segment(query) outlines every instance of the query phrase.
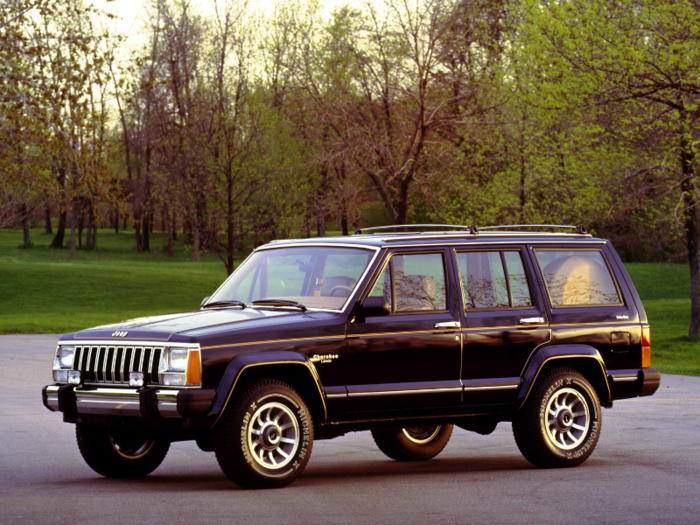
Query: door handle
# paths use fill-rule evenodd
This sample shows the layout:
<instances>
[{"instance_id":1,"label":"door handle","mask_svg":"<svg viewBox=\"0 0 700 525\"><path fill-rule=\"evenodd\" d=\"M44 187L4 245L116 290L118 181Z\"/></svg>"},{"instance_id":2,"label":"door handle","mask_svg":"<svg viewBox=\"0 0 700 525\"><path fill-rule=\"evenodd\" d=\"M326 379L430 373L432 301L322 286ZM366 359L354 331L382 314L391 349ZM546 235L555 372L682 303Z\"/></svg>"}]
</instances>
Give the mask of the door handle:
<instances>
[{"instance_id":1,"label":"door handle","mask_svg":"<svg viewBox=\"0 0 700 525\"><path fill-rule=\"evenodd\" d=\"M521 318L519 322L522 324L526 325L531 324L543 324L545 321L543 317L530 317L528 318Z\"/></svg>"},{"instance_id":2,"label":"door handle","mask_svg":"<svg viewBox=\"0 0 700 525\"><path fill-rule=\"evenodd\" d=\"M451 322L446 322L436 323L435 326L436 329L457 329L461 328L461 323L458 321L449 321Z\"/></svg>"}]
</instances>

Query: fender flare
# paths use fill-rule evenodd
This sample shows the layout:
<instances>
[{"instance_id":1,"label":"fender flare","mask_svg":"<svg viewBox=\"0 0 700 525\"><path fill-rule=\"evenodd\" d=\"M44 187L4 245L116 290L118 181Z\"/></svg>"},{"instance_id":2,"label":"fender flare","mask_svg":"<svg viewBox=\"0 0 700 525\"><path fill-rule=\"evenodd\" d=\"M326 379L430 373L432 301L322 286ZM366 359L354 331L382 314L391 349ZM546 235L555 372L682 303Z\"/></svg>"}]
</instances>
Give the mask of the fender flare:
<instances>
[{"instance_id":1,"label":"fender flare","mask_svg":"<svg viewBox=\"0 0 700 525\"><path fill-rule=\"evenodd\" d=\"M571 344L561 345L554 345L542 347L531 356L526 365L522 374L522 382L515 403L518 410L525 404L538 377L541 371L546 364L554 360L563 360L563 365L566 365L566 360L577 359L587 359L598 364L600 371L600 377L595 378L604 382L607 391L608 399L602 400L603 404L612 400L611 390L607 378L607 370L604 362L599 352L593 347L586 345L575 345Z\"/></svg>"},{"instance_id":2,"label":"fender flare","mask_svg":"<svg viewBox=\"0 0 700 525\"><path fill-rule=\"evenodd\" d=\"M319 398L323 407L324 415L324 421L327 417L327 409L319 376L315 367L303 353L290 351L270 352L242 354L232 359L222 377L217 388L214 402L210 410L208 417L213 419L212 427L216 424L224 412L235 390L237 384L241 376L246 369L259 366L272 365L303 366L307 369L318 390Z\"/></svg>"}]
</instances>

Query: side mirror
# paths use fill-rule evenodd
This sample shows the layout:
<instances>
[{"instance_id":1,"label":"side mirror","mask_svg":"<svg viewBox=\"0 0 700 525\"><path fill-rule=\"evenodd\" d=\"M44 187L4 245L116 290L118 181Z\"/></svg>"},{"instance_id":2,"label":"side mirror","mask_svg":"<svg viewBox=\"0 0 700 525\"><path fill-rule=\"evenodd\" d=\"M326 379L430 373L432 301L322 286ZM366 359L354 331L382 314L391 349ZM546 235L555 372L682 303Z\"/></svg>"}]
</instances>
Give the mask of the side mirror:
<instances>
[{"instance_id":1,"label":"side mirror","mask_svg":"<svg viewBox=\"0 0 700 525\"><path fill-rule=\"evenodd\" d=\"M212 296L206 296L202 301L200 305L200 309L201 308L208 302L211 297Z\"/></svg>"},{"instance_id":2,"label":"side mirror","mask_svg":"<svg viewBox=\"0 0 700 525\"><path fill-rule=\"evenodd\" d=\"M358 317L362 318L382 316L390 314L391 310L390 304L384 296L378 297L373 296L365 298L358 312Z\"/></svg>"}]
</instances>

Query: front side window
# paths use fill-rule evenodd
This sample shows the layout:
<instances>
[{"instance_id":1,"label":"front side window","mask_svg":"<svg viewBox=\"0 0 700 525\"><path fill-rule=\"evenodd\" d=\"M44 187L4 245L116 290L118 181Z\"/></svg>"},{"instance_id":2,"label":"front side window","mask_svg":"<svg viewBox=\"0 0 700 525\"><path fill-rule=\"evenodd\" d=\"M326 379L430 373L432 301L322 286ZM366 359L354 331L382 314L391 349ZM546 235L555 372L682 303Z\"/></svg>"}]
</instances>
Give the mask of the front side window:
<instances>
[{"instance_id":1,"label":"front side window","mask_svg":"<svg viewBox=\"0 0 700 525\"><path fill-rule=\"evenodd\" d=\"M262 250L256 252L241 266L237 270L218 292L211 298L209 302L232 300L237 300L246 303L266 299L277 299L297 302L309 308L340 309L352 293L359 280L372 258L373 252L365 249L322 247L291 247Z\"/></svg>"},{"instance_id":2,"label":"front side window","mask_svg":"<svg viewBox=\"0 0 700 525\"><path fill-rule=\"evenodd\" d=\"M457 256L466 309L485 309L519 307L531 307L532 303L530 292L520 252L514 251L481 251L477 252L458 252Z\"/></svg>"},{"instance_id":3,"label":"front side window","mask_svg":"<svg viewBox=\"0 0 700 525\"><path fill-rule=\"evenodd\" d=\"M535 255L546 284L553 307L578 306L604 306L621 304L620 298L612 276L601 252L596 250L585 251L547 250L536 250Z\"/></svg>"},{"instance_id":4,"label":"front side window","mask_svg":"<svg viewBox=\"0 0 700 525\"><path fill-rule=\"evenodd\" d=\"M410 254L393 256L376 282L369 296L384 296L392 306L392 312L405 312L429 310L447 310L445 283L445 271L442 253L431 253L429 254Z\"/></svg>"}]
</instances>

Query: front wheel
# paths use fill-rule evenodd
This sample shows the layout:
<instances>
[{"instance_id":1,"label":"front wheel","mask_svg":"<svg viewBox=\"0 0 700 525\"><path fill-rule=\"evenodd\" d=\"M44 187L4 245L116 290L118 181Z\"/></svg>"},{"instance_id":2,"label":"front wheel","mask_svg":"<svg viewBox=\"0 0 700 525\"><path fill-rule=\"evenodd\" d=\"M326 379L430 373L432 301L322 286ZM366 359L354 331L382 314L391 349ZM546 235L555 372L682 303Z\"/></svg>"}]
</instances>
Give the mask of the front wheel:
<instances>
[{"instance_id":1,"label":"front wheel","mask_svg":"<svg viewBox=\"0 0 700 525\"><path fill-rule=\"evenodd\" d=\"M443 450L450 438L453 428L452 424L439 425L420 427L409 427L398 429L383 430L379 429L372 430L372 435L379 449L387 456L398 461L410 461L427 460L436 456Z\"/></svg>"},{"instance_id":2,"label":"front wheel","mask_svg":"<svg viewBox=\"0 0 700 525\"><path fill-rule=\"evenodd\" d=\"M310 457L313 441L313 427L310 412L300 395L287 384L276 380L262 380L251 384L237 396L233 406L226 411L214 434L214 450L219 464L224 473L231 481L244 488L279 488L290 484L302 473Z\"/></svg>"},{"instance_id":3,"label":"front wheel","mask_svg":"<svg viewBox=\"0 0 700 525\"><path fill-rule=\"evenodd\" d=\"M76 436L79 449L84 460L97 473L106 477L115 478L132 478L145 476L151 473L161 464L168 452L170 443L153 439L138 430L117 428L103 426L76 424Z\"/></svg>"},{"instance_id":4,"label":"front wheel","mask_svg":"<svg viewBox=\"0 0 700 525\"><path fill-rule=\"evenodd\" d=\"M560 368L551 372L537 382L529 399L513 423L513 430L516 443L524 457L535 466L550 468L572 467L583 463L592 453L597 443L601 429L602 417L599 401L595 391L588 380L574 369Z\"/></svg>"}]
</instances>

